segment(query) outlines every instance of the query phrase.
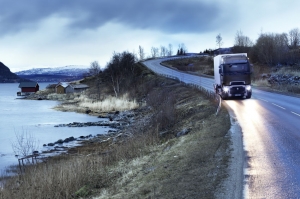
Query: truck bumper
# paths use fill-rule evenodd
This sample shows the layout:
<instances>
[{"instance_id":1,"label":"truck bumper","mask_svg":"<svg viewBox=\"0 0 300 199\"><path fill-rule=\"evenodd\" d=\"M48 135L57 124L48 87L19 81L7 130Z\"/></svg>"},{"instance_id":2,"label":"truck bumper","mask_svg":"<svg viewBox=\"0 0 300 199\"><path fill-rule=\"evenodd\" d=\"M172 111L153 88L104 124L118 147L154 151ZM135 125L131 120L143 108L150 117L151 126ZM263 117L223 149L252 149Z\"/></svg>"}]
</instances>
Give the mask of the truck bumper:
<instances>
[{"instance_id":1,"label":"truck bumper","mask_svg":"<svg viewBox=\"0 0 300 199\"><path fill-rule=\"evenodd\" d=\"M229 86L223 87L222 92L222 98L224 95L224 98L231 97L244 97L249 98L250 95L250 98L252 94L252 90L250 85L235 85L233 86Z\"/></svg>"}]
</instances>

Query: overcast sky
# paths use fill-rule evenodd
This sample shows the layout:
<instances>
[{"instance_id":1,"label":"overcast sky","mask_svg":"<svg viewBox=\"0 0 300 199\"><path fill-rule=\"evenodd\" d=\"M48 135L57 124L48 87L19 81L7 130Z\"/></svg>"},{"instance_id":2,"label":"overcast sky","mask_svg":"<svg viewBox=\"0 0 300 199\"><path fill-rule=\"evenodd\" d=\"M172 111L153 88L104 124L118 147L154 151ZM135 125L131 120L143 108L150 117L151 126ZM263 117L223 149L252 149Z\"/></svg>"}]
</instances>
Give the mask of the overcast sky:
<instances>
[{"instance_id":1,"label":"overcast sky","mask_svg":"<svg viewBox=\"0 0 300 199\"><path fill-rule=\"evenodd\" d=\"M300 1L296 0L153 0L149 1L141 0L18 0L0 0L0 60L14 72L39 67L53 67L69 65L84 65L88 67L92 61L98 61L103 68L110 59L114 51L119 52L127 51L137 53L139 45L144 48L147 57L151 55L151 47L156 47L172 45L174 53L178 50L178 45L184 43L189 52L199 52L209 48L216 48L216 36L220 33L223 40L223 47L229 47L233 45L236 32L240 30L255 43L260 33L287 33L294 28L300 28Z\"/></svg>"}]
</instances>

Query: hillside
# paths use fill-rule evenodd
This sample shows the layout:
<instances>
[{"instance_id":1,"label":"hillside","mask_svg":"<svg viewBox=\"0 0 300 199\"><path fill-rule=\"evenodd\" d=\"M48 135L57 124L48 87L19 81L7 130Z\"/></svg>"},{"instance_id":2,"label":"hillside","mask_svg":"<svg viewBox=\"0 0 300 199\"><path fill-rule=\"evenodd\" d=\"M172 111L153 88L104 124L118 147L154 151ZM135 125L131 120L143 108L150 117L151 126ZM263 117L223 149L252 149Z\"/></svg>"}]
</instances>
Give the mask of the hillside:
<instances>
[{"instance_id":1,"label":"hillside","mask_svg":"<svg viewBox=\"0 0 300 199\"><path fill-rule=\"evenodd\" d=\"M21 80L21 78L15 74L10 71L10 69L1 62L0 63L0 83L9 83L20 82Z\"/></svg>"}]
</instances>

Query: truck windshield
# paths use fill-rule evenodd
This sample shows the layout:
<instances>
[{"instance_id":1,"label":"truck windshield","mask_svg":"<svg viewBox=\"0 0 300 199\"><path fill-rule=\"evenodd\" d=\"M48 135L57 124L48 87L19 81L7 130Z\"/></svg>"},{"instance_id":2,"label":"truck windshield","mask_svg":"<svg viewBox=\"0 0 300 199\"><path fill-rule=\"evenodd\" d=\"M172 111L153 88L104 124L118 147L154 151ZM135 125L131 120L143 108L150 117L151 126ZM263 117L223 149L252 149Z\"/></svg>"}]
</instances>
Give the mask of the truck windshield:
<instances>
[{"instance_id":1,"label":"truck windshield","mask_svg":"<svg viewBox=\"0 0 300 199\"><path fill-rule=\"evenodd\" d=\"M241 73L246 73L250 72L250 69L249 64L244 63L242 64L224 64L223 67L223 71L226 73L238 72Z\"/></svg>"}]
</instances>

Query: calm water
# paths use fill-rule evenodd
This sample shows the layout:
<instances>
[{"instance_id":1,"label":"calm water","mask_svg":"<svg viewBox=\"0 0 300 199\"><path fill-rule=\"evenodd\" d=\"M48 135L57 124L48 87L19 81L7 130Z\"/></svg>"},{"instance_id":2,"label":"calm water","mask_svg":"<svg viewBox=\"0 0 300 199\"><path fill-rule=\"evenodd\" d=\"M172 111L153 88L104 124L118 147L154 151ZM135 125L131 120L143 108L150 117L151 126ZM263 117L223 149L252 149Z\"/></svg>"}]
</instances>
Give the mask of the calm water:
<instances>
[{"instance_id":1,"label":"calm water","mask_svg":"<svg viewBox=\"0 0 300 199\"><path fill-rule=\"evenodd\" d=\"M12 144L16 139L16 134L19 134L23 132L30 134L39 142L39 151L44 151L48 149L47 147L43 147L42 145L72 136L77 137L82 136L101 134L106 133L110 128L94 127L71 128L69 127L53 127L57 124L76 122L94 122L102 119L84 114L80 114L76 113L55 111L52 108L60 102L43 100L38 101L36 100L26 100L16 99L17 95L15 94L21 89L17 88L19 84L13 83L0 84L0 160L0 172L4 170L7 166L18 163L17 159L14 156ZM49 83L40 83L40 89L44 89Z\"/></svg>"}]
</instances>

